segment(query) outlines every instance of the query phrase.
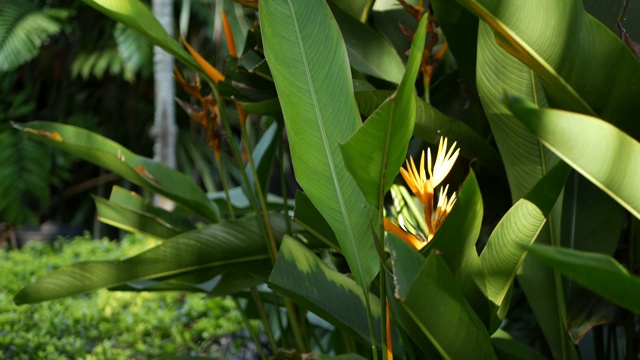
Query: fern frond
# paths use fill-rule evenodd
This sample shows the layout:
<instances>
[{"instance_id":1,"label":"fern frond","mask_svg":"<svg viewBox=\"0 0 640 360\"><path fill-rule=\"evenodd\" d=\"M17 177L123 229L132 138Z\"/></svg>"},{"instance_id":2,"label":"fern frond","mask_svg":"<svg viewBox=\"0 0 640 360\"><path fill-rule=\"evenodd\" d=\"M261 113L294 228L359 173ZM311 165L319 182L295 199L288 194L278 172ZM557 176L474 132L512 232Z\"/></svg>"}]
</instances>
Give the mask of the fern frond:
<instances>
[{"instance_id":1,"label":"fern frond","mask_svg":"<svg viewBox=\"0 0 640 360\"><path fill-rule=\"evenodd\" d=\"M73 14L73 10L63 9L52 9L43 11L30 2L18 0L4 1L0 9L0 72L6 72L14 69L37 56L41 47L47 39L63 30L64 26L64 20Z\"/></svg>"}]
</instances>

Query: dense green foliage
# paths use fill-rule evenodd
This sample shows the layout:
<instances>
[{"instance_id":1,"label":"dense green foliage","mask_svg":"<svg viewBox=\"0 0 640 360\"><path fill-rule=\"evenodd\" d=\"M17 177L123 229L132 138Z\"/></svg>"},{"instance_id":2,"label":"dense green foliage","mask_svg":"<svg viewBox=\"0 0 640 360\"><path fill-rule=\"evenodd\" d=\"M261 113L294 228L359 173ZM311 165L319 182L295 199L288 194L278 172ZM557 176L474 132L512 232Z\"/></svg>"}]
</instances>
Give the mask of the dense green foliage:
<instances>
[{"instance_id":1,"label":"dense green foliage","mask_svg":"<svg viewBox=\"0 0 640 360\"><path fill-rule=\"evenodd\" d=\"M209 298L203 294L183 294L172 292L140 293L99 291L49 302L24 306L16 306L11 299L24 283L28 283L54 269L84 259L118 259L138 252L153 245L155 241L139 236L126 236L120 244L106 239L92 241L87 235L70 240L59 240L52 246L39 242L31 242L21 250L0 253L0 326L0 359L36 358L41 359L118 359L153 358L164 354L187 355L223 355L223 350L214 346L216 337L242 330L241 318L233 302L227 298Z\"/></svg>"}]
</instances>

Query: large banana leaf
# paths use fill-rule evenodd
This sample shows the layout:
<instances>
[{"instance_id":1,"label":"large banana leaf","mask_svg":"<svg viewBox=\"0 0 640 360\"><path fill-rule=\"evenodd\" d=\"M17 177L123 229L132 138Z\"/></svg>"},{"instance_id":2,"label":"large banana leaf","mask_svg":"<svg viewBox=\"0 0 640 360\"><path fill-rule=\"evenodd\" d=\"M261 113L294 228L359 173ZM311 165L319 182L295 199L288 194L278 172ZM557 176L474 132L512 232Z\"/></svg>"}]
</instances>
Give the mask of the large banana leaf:
<instances>
[{"instance_id":1,"label":"large banana leaf","mask_svg":"<svg viewBox=\"0 0 640 360\"><path fill-rule=\"evenodd\" d=\"M596 114L637 138L640 134L640 125L634 118L640 111L640 89L637 85L640 81L640 64L631 51L619 38L593 17L586 13L580 0L457 0L492 28L496 36L496 41L510 53L536 72L540 77L553 102L566 109L592 115Z\"/></svg>"},{"instance_id":2,"label":"large banana leaf","mask_svg":"<svg viewBox=\"0 0 640 360\"><path fill-rule=\"evenodd\" d=\"M420 98L416 96L416 115L413 135L433 144L437 144L441 136L447 137L453 141L457 142L460 149L461 155L471 159L476 158L482 163L490 166L495 169L501 167L501 161L497 152L492 146L470 127L462 121L448 116L441 112L437 109ZM383 90L369 90L365 91L356 91L355 95L359 110L362 116L370 117L392 93L391 91Z\"/></svg>"},{"instance_id":3,"label":"large banana leaf","mask_svg":"<svg viewBox=\"0 0 640 360\"><path fill-rule=\"evenodd\" d=\"M532 104L516 98L509 98L506 106L549 148L556 154L580 173L617 201L635 216L640 219L640 193L637 188L640 183L640 143L631 137L605 121L589 116L557 110L542 110L537 108Z\"/></svg>"},{"instance_id":4,"label":"large banana leaf","mask_svg":"<svg viewBox=\"0 0 640 360\"><path fill-rule=\"evenodd\" d=\"M415 84L424 48L426 33L427 16L425 16L419 25L412 44L411 53L405 74L396 92L389 97L341 147L343 157L347 168L353 176L366 198L375 208L379 208L381 199L391 186L405 158L415 122Z\"/></svg>"},{"instance_id":5,"label":"large banana leaf","mask_svg":"<svg viewBox=\"0 0 640 360\"><path fill-rule=\"evenodd\" d=\"M346 45L349 58L352 67L361 73L369 75L397 84L402 80L404 72L404 65L402 60L391 44L387 40L374 30L343 11L335 5L331 7L334 16L339 26Z\"/></svg>"},{"instance_id":6,"label":"large banana leaf","mask_svg":"<svg viewBox=\"0 0 640 360\"><path fill-rule=\"evenodd\" d=\"M418 326L445 359L491 359L496 357L490 341L489 335L481 321L466 301L462 294L446 264L437 253L433 252L424 260L407 244L393 236L388 236L387 241L392 257L395 287L395 296Z\"/></svg>"},{"instance_id":7,"label":"large banana leaf","mask_svg":"<svg viewBox=\"0 0 640 360\"><path fill-rule=\"evenodd\" d=\"M480 257L481 268L486 282L488 299L498 307L505 301L518 271L527 253L519 244L530 244L534 242L545 225L547 216L553 207L564 185L569 169L565 164L560 163L543 178L526 197L518 201L513 206L501 220L492 233Z\"/></svg>"},{"instance_id":8,"label":"large banana leaf","mask_svg":"<svg viewBox=\"0 0 640 360\"><path fill-rule=\"evenodd\" d=\"M256 262L268 259L269 255L260 232L256 218L250 217L212 225L181 234L153 248L128 259L115 261L97 261L83 262L61 268L24 287L14 298L15 304L33 303L72 295L107 287L122 286L133 281L150 280L184 274L199 270L205 270L237 264L246 264L249 268ZM285 223L280 214L274 214L270 218L275 239L281 239L286 230Z\"/></svg>"},{"instance_id":9,"label":"large banana leaf","mask_svg":"<svg viewBox=\"0 0 640 360\"><path fill-rule=\"evenodd\" d=\"M353 133L361 124L353 94L349 65L344 44L338 28L325 1L288 0L284 1L265 0L260 2L260 12L265 55L275 81L289 137L293 164L298 181L312 202L333 229L356 280L363 289L367 289L379 270L378 261L371 234L371 228L378 228L374 212L345 167L338 145Z\"/></svg>"},{"instance_id":10,"label":"large banana leaf","mask_svg":"<svg viewBox=\"0 0 640 360\"><path fill-rule=\"evenodd\" d=\"M187 231L193 230L195 227L189 220L179 215L153 206L149 204L139 195L118 186L113 186L109 201L94 195L99 220L105 223L127 231L137 232L161 239L166 239Z\"/></svg>"},{"instance_id":11,"label":"large banana leaf","mask_svg":"<svg viewBox=\"0 0 640 360\"><path fill-rule=\"evenodd\" d=\"M432 0L431 3L434 13L438 20L438 24L442 29L445 35L449 47L456 60L460 75L467 84L470 89L476 89L476 71L478 27L478 19L463 7L448 0Z\"/></svg>"},{"instance_id":12,"label":"large banana leaf","mask_svg":"<svg viewBox=\"0 0 640 360\"><path fill-rule=\"evenodd\" d=\"M588 289L613 302L636 313L640 313L640 278L629 273L623 266L610 256L587 252L541 245L535 245L528 248L530 254L538 258L545 263L557 269L565 275Z\"/></svg>"},{"instance_id":13,"label":"large banana leaf","mask_svg":"<svg viewBox=\"0 0 640 360\"><path fill-rule=\"evenodd\" d=\"M366 341L370 340L365 296L355 281L341 273L328 267L319 257L306 247L291 237L285 236L283 240L275 266L269 280L269 285L289 297L334 325ZM377 325L381 324L380 300L368 292L368 301L371 306L373 323ZM376 340L380 342L380 326L374 328L376 335Z\"/></svg>"},{"instance_id":14,"label":"large banana leaf","mask_svg":"<svg viewBox=\"0 0 640 360\"><path fill-rule=\"evenodd\" d=\"M158 193L186 207L190 210L208 220L215 221L219 218L219 209L194 182L183 174L148 158L137 155L119 144L102 136L84 129L64 124L47 122L32 122L13 126L26 132L41 140L101 167L118 174L137 185Z\"/></svg>"},{"instance_id":15,"label":"large banana leaf","mask_svg":"<svg viewBox=\"0 0 640 360\"><path fill-rule=\"evenodd\" d=\"M542 107L546 106L547 101L538 75L498 45L489 25L481 21L478 35L477 70L477 84L480 98L504 164L514 203L527 194L544 175L557 163L558 159L537 140L504 106L500 101L506 91L527 99ZM561 330L566 322L564 314L564 303L561 298L561 286L558 277L542 265L534 260L526 260L520 269L520 283L535 314L554 355L560 357L571 352L573 345L565 331ZM540 241L553 242L549 239L557 239L558 233L554 225L538 229ZM499 310L500 315L496 320L502 316L508 302L504 302L505 308ZM531 204L523 203L517 207L529 208ZM536 211L534 206L528 210L522 209L517 212ZM535 220L544 222L544 216ZM516 11L512 10L511 15L517 15ZM492 329L498 324L494 323Z\"/></svg>"},{"instance_id":16,"label":"large banana leaf","mask_svg":"<svg viewBox=\"0 0 640 360\"><path fill-rule=\"evenodd\" d=\"M160 47L194 70L201 69L191 56L171 37L167 33L146 5L138 0L82 0L87 4L118 22L122 23L137 32L150 42L155 45Z\"/></svg>"}]
</instances>

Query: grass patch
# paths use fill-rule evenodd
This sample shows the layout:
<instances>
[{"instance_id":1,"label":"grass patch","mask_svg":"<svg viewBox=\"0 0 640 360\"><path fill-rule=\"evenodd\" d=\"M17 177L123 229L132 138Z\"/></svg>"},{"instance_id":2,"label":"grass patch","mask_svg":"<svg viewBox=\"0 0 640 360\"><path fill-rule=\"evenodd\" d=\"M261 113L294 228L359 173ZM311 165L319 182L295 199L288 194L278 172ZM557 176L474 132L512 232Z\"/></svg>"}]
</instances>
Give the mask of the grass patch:
<instances>
[{"instance_id":1,"label":"grass patch","mask_svg":"<svg viewBox=\"0 0 640 360\"><path fill-rule=\"evenodd\" d=\"M243 328L240 315L235 308L233 301L227 298L208 298L203 294L184 294L171 292L137 293L100 291L36 304L16 306L11 299L22 287L58 267L71 264L78 261L120 259L136 254L154 245L154 240L135 235L127 235L120 244L106 239L94 240L86 235L69 240L60 240L51 245L34 241L19 251L0 252L0 348L0 359L64 359L75 358L98 359L139 359L154 358L165 355L206 356L215 356L214 339L223 335L236 332Z\"/></svg>"}]
</instances>

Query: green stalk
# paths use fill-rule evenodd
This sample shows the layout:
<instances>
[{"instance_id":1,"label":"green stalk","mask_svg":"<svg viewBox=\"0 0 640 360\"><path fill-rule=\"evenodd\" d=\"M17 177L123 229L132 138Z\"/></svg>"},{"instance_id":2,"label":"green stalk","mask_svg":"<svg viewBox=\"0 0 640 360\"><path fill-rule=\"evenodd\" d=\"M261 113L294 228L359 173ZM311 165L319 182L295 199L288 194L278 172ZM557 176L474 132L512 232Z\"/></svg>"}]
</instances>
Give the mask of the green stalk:
<instances>
[{"instance_id":1,"label":"green stalk","mask_svg":"<svg viewBox=\"0 0 640 360\"><path fill-rule=\"evenodd\" d=\"M281 187L281 191L283 199L284 214L284 218L286 226L286 230L288 234L291 234L291 220L288 213L289 209L288 204L288 196L286 179L284 169L284 142L281 137L279 144L279 166Z\"/></svg>"},{"instance_id":2,"label":"green stalk","mask_svg":"<svg viewBox=\"0 0 640 360\"><path fill-rule=\"evenodd\" d=\"M387 349L389 345L386 341L387 337L386 330L386 309L387 311L386 302L386 286L385 282L386 274L384 265L381 261L380 266L380 290L381 314L381 338L384 337L384 340L381 339L382 347L382 356L384 360L387 360Z\"/></svg>"},{"instance_id":3,"label":"green stalk","mask_svg":"<svg viewBox=\"0 0 640 360\"><path fill-rule=\"evenodd\" d=\"M297 349L302 353L308 352L308 350L303 339L302 332L300 327L300 323L297 318L295 310L294 305L291 299L285 297L284 299L290 321L289 321L292 328Z\"/></svg>"},{"instance_id":4,"label":"green stalk","mask_svg":"<svg viewBox=\"0 0 640 360\"><path fill-rule=\"evenodd\" d=\"M256 348L262 360L267 360L267 357L257 336L251 329L251 325L239 301L235 296L231 296L231 297L236 305L236 307L240 313L243 322L252 339L256 345Z\"/></svg>"},{"instance_id":5,"label":"green stalk","mask_svg":"<svg viewBox=\"0 0 640 360\"><path fill-rule=\"evenodd\" d=\"M229 213L232 220L235 219L235 215L231 201L229 191L229 189L225 174L223 170L223 165L222 156L221 154L220 158L216 158L217 161L216 161L220 175L220 177L223 189L225 195L225 199L227 203Z\"/></svg>"},{"instance_id":6,"label":"green stalk","mask_svg":"<svg viewBox=\"0 0 640 360\"><path fill-rule=\"evenodd\" d=\"M263 303L257 288L251 287L251 292L258 311L260 317L265 327L265 331L269 341L271 347L273 352L276 352L278 348L277 343L273 334L273 331L270 325L270 321L269 321L265 311Z\"/></svg>"},{"instance_id":7,"label":"green stalk","mask_svg":"<svg viewBox=\"0 0 640 360\"><path fill-rule=\"evenodd\" d=\"M228 135L232 134L231 128L225 107L223 106L224 102L218 91L217 87L206 74L204 77L213 91L214 97L219 106L221 121ZM242 180L247 189L251 189L250 182L246 173L244 170L244 165L242 162L242 157L236 142L230 137L229 143L241 171ZM275 263L275 255L272 251L269 235L270 233L270 227L268 231L265 222L269 224L267 214L263 214L262 218L258 218L258 224L265 240L265 243L269 252L272 263ZM255 199L249 191L248 197L253 209L256 214L260 212ZM248 157L252 160L252 156Z\"/></svg>"},{"instance_id":8,"label":"green stalk","mask_svg":"<svg viewBox=\"0 0 640 360\"><path fill-rule=\"evenodd\" d=\"M268 239L268 247L274 263L277 255L277 248L271 227L268 217L268 211L264 195L260 186L259 179L253 158L251 154L252 149L249 143L248 135L245 127L241 126L241 138L245 147L249 153L248 160L249 158L249 165L254 178L255 191L261 208L261 213L263 217L266 228Z\"/></svg>"}]
</instances>

